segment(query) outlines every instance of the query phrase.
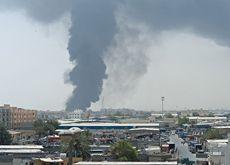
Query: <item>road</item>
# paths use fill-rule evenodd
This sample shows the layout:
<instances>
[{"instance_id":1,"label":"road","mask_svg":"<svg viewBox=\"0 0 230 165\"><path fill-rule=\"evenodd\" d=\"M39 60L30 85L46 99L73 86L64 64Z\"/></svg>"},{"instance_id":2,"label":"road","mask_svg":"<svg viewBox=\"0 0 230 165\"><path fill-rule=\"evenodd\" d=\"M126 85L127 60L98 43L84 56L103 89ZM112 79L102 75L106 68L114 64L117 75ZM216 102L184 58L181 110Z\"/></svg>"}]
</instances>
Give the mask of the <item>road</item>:
<instances>
[{"instance_id":1,"label":"road","mask_svg":"<svg viewBox=\"0 0 230 165\"><path fill-rule=\"evenodd\" d=\"M193 155L189 150L189 148L187 144L188 143L183 144L180 142L184 141L177 136L179 135L170 135L170 142L174 142L175 144L175 146L177 149L179 156L180 159L187 158L189 158L190 161L196 161L196 157L194 153Z\"/></svg>"}]
</instances>

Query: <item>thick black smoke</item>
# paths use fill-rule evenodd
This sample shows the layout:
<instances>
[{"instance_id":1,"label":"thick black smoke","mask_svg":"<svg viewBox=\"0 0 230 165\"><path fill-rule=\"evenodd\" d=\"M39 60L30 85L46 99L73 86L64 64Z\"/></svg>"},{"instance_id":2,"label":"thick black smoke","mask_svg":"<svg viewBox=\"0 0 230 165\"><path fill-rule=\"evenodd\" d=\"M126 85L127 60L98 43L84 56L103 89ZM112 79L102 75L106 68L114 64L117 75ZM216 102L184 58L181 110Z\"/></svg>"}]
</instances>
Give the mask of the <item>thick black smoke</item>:
<instances>
[{"instance_id":1,"label":"thick black smoke","mask_svg":"<svg viewBox=\"0 0 230 165\"><path fill-rule=\"evenodd\" d=\"M72 26L69 32L70 38L68 48L70 56L70 60L76 65L69 75L69 79L75 88L71 96L66 103L67 110L74 110L78 108L83 109L90 107L91 103L98 101L100 95L102 90L103 80L107 77L105 73L106 69L103 59L103 55L113 39L117 31L116 26L116 13L123 15L125 19L131 20L137 23L143 23L150 27L154 32L159 33L165 30L182 30L187 29L204 37L210 38L221 44L229 45L230 31L230 1L228 0L168 0L93 0L13 0L0 0L0 8L15 10L19 8L24 10L29 15L33 18L41 22L46 23L52 22L68 11L71 15Z\"/></svg>"},{"instance_id":2,"label":"thick black smoke","mask_svg":"<svg viewBox=\"0 0 230 165\"><path fill-rule=\"evenodd\" d=\"M45 24L50 23L57 20L65 13L70 11L72 5L72 0L0 0L0 10L5 11L9 10L14 11L22 11L35 20Z\"/></svg>"},{"instance_id":3,"label":"thick black smoke","mask_svg":"<svg viewBox=\"0 0 230 165\"><path fill-rule=\"evenodd\" d=\"M68 48L70 56L70 60L76 64L72 71L71 71L69 75L70 81L75 87L72 95L69 99L67 103L67 110L84 109L89 108L92 102L97 102L102 91L103 78L104 79L107 77L105 73L106 69L103 59L103 55L107 48L110 44L116 31L116 23L113 11L114 11L114 6L111 0L100 0L95 3L90 0L78 0L73 3L73 7L71 13L71 19L72 25L70 31L70 38Z\"/></svg>"},{"instance_id":4,"label":"thick black smoke","mask_svg":"<svg viewBox=\"0 0 230 165\"><path fill-rule=\"evenodd\" d=\"M230 38L230 0L218 0L220 1L212 0L191 0L187 1L181 0L141 0L125 0L123 11L131 19L135 20L139 22L143 22L150 26L153 31L160 32L164 30L179 30L188 29L197 34L214 40L222 44L229 44Z\"/></svg>"}]
</instances>

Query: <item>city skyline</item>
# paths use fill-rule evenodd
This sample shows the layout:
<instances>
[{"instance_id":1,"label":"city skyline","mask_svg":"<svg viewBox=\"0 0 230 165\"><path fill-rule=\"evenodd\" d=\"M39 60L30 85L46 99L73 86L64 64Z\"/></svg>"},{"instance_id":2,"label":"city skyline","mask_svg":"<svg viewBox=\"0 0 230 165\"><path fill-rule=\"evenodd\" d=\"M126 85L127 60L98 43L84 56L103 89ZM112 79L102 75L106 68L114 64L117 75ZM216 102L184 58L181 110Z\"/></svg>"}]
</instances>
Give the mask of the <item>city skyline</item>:
<instances>
[{"instance_id":1,"label":"city skyline","mask_svg":"<svg viewBox=\"0 0 230 165\"><path fill-rule=\"evenodd\" d=\"M120 31L113 40L114 45L110 45L104 58L105 63L107 67L106 71L108 78L104 80L103 88L100 100L92 104L91 108L97 110L101 108L101 100L104 96L104 106L111 108L120 108L125 107L129 108L149 110L154 109L161 109L161 96L166 96L165 108L168 109L201 108L206 109L230 109L230 104L229 85L230 79L227 75L230 68L229 54L230 50L227 45L214 38L202 35L193 31L192 27L166 29L159 33L153 30L152 26L142 22L131 22L131 19L125 22L119 14L117 16L117 23ZM0 74L2 78L0 85L1 94L0 99L1 104L7 103L33 109L43 109L58 110L65 109L65 103L72 93L73 87L68 82L67 73L73 68L73 64L69 63L67 47L69 35L68 30L71 24L69 13L51 23L40 23L30 17L23 11L4 10L0 12L1 23L0 42L3 46L0 48L1 58ZM134 35L130 35L132 30L138 32Z\"/></svg>"}]
</instances>

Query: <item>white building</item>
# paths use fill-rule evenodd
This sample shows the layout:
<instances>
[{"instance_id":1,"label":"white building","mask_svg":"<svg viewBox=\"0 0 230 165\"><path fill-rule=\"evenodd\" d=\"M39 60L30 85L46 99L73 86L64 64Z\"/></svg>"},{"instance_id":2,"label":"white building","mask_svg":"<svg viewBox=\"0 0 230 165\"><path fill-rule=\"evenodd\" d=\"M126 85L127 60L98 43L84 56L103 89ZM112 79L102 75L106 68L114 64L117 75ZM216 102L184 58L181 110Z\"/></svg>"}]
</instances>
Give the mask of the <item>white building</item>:
<instances>
[{"instance_id":1,"label":"white building","mask_svg":"<svg viewBox=\"0 0 230 165\"><path fill-rule=\"evenodd\" d=\"M227 164L225 165L230 164L230 134L228 134L228 144L225 150L225 157L224 161L225 163L223 164Z\"/></svg>"},{"instance_id":2,"label":"white building","mask_svg":"<svg viewBox=\"0 0 230 165\"><path fill-rule=\"evenodd\" d=\"M228 149L229 145L228 143L228 139L216 139L214 140L207 140L207 142L206 146L208 151L208 156L209 154L208 159L210 164L213 164L216 165L214 164L223 165L221 164L225 165L224 161L228 161L227 159L229 158L228 151L229 153Z\"/></svg>"},{"instance_id":3,"label":"white building","mask_svg":"<svg viewBox=\"0 0 230 165\"><path fill-rule=\"evenodd\" d=\"M188 117L189 121L194 123L205 122L226 122L227 121L227 117L216 117L218 116L212 117L201 117L197 116L199 117L194 116L192 117Z\"/></svg>"},{"instance_id":4,"label":"white building","mask_svg":"<svg viewBox=\"0 0 230 165\"><path fill-rule=\"evenodd\" d=\"M81 110L76 110L72 112L69 112L68 115L68 119L81 119L82 117L83 111Z\"/></svg>"}]
</instances>

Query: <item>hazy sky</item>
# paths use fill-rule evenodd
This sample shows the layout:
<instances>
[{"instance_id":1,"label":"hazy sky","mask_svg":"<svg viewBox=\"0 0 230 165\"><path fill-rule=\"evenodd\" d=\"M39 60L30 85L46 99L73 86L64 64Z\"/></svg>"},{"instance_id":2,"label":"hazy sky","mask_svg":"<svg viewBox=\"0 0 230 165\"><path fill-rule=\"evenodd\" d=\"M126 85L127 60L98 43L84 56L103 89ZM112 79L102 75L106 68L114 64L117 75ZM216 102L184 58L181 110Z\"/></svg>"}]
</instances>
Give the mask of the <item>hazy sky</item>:
<instances>
[{"instance_id":1,"label":"hazy sky","mask_svg":"<svg viewBox=\"0 0 230 165\"><path fill-rule=\"evenodd\" d=\"M64 84L64 73L71 68L71 64L68 61L68 54L66 49L68 38L68 20L64 20L48 26L43 26L25 17L22 13L12 12L0 13L0 28L1 26L0 35L0 44L1 42L0 53L1 60L0 71L1 78L0 85L0 104L9 103L16 106L28 108L41 109L45 110L48 109L55 110L63 109L66 100L72 89L71 85Z\"/></svg>"},{"instance_id":2,"label":"hazy sky","mask_svg":"<svg viewBox=\"0 0 230 165\"><path fill-rule=\"evenodd\" d=\"M115 45L110 47L105 58L105 62L107 66L107 72L109 76L105 81L101 98L104 97L104 106L114 108L124 107L148 110L159 110L161 105L160 97L165 95L165 109L171 109L200 108L230 108L230 78L228 75L230 68L230 48L217 44L212 40L193 33L188 29L169 31L164 31L160 34L157 34L144 25L132 25L141 31L135 35L127 35L127 28L122 21L119 24L121 31L114 39ZM28 108L47 110L57 110L64 109L67 98L71 95L72 89L71 85L65 83L65 73L70 70L72 66L68 59L67 45L68 39L69 20L67 16L56 22L48 25L44 25L37 23L20 12L0 12L0 57L1 61L0 70L0 104L9 103L16 106ZM92 105L92 109L98 109L101 105L101 100L97 103ZM147 63L146 67L141 66Z\"/></svg>"}]
</instances>

